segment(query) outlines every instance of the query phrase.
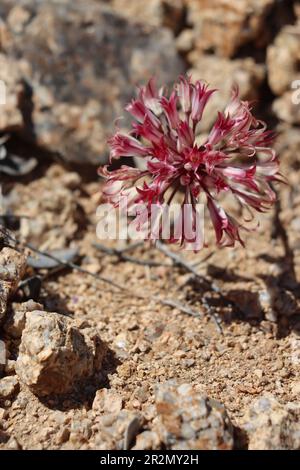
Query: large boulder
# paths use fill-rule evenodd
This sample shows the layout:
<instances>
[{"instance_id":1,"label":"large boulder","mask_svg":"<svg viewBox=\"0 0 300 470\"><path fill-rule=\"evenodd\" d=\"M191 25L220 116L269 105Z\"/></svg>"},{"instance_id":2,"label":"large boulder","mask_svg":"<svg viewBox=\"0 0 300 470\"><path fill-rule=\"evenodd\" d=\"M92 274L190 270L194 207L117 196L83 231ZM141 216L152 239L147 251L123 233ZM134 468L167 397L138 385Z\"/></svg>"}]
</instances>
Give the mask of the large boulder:
<instances>
[{"instance_id":1,"label":"large boulder","mask_svg":"<svg viewBox=\"0 0 300 470\"><path fill-rule=\"evenodd\" d=\"M268 26L267 17L272 7L275 3L275 0L241 0L237 1L227 0L186 0L188 8L188 21L194 28L195 47L200 52L213 50L217 55L225 57L231 57L238 51L240 47L253 41L257 47L262 46L266 43Z\"/></svg>"},{"instance_id":2,"label":"large boulder","mask_svg":"<svg viewBox=\"0 0 300 470\"><path fill-rule=\"evenodd\" d=\"M79 163L102 163L106 158L106 139L114 130L114 120L122 113L125 103L129 101L135 92L135 86L146 81L153 75L157 75L161 83L168 83L174 80L183 69L183 65L176 53L173 34L168 28L158 28L132 23L118 15L107 6L93 0L87 0L74 2L26 0L21 0L16 7L13 0L4 0L0 6L0 15L5 28L1 47L6 57L2 58L6 68L13 67L12 78L7 74L8 101L20 107L23 120L20 126L20 113L16 112L12 123L23 137L53 152L59 152L64 159ZM20 90L15 86L17 74L19 78L18 82ZM6 122L0 130L6 130ZM9 86L12 79L13 86Z\"/></svg>"}]
</instances>

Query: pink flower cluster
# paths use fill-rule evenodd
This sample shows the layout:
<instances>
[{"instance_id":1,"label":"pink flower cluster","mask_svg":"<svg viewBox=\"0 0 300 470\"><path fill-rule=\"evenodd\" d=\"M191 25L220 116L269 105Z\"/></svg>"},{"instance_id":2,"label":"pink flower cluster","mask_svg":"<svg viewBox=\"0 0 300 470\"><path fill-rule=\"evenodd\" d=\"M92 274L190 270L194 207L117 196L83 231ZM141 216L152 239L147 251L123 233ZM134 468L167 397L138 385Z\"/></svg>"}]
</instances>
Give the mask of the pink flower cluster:
<instances>
[{"instance_id":1,"label":"pink flower cluster","mask_svg":"<svg viewBox=\"0 0 300 470\"><path fill-rule=\"evenodd\" d=\"M208 101L216 91L200 81L192 83L190 77L180 77L170 94L166 95L162 89L157 90L154 78L144 87L140 89L137 99L133 100L125 109L134 117L131 131L127 134L119 131L109 140L111 160L123 157L138 157L145 160L145 169L135 168L125 165L110 172L107 166L100 169L100 173L107 179L105 193L108 199L118 205L120 199L123 195L130 194L132 204L145 204L150 215L151 205L171 204L175 194L182 194L181 205L189 204L194 208L203 197L215 231L217 244L225 246L233 246L236 240L243 244L239 232L242 225L224 210L218 202L222 194L232 194L239 203L250 211L264 212L275 202L275 194L270 184L273 181L279 181L278 162L275 152L270 146L273 136L264 123L255 119L251 112L251 107L248 102L240 100L237 87L233 89L231 99L224 111L219 113L208 135L202 143L198 143L197 134L204 110ZM178 241L171 237L169 242ZM180 241L185 244L184 235Z\"/></svg>"}]
</instances>

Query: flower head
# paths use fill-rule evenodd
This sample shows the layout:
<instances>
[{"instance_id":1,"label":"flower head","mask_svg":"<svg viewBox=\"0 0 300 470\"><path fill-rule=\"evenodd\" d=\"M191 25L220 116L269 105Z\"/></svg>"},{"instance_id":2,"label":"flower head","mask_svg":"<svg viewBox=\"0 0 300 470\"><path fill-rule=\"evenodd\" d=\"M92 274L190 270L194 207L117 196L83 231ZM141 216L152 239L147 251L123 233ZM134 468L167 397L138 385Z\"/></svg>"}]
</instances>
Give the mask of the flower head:
<instances>
[{"instance_id":1,"label":"flower head","mask_svg":"<svg viewBox=\"0 0 300 470\"><path fill-rule=\"evenodd\" d=\"M146 169L142 170L125 165L118 169L109 171L107 167L100 169L100 173L107 178L105 195L118 206L121 196L130 195L131 205L145 204L146 210L136 213L136 222L139 227L151 216L151 207L171 204L176 194L181 195L181 209L188 203L193 208L191 218L196 220L196 207L199 200L204 200L215 231L217 244L231 246L237 241L243 244L239 231L244 226L222 208L219 201L223 194L231 194L239 203L250 211L265 212L275 202L275 195L271 185L271 181L279 181L278 168L279 164L275 152L270 146L273 136L264 123L255 119L251 112L251 105L246 101L240 100L237 86L233 89L231 99L223 112L219 112L207 138L200 144L197 138L197 130L208 101L216 91L200 81L192 83L190 77L180 77L169 96L156 88L155 80L151 79L147 85L141 88L137 97L125 108L134 118L131 130L128 134L117 131L109 141L111 159L130 156L144 159ZM182 244L187 242L183 231L179 237L169 236L169 242L180 240ZM179 218L177 223L182 224L183 219Z\"/></svg>"}]
</instances>

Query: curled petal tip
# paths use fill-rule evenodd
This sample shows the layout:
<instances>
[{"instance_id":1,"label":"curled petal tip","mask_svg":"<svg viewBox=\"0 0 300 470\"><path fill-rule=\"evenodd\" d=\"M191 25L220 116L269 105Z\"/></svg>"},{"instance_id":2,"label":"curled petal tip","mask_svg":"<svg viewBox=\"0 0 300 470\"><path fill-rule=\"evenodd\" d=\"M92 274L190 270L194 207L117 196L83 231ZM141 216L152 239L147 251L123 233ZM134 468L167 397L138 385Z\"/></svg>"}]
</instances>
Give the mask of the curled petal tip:
<instances>
[{"instance_id":1,"label":"curled petal tip","mask_svg":"<svg viewBox=\"0 0 300 470\"><path fill-rule=\"evenodd\" d=\"M202 196L206 197L206 203L215 232L217 245L222 246L232 246L237 242L244 245L239 232L245 227L223 209L220 203L223 194L231 194L244 207L254 212L266 212L274 203L276 196L271 186L272 182L280 182L284 179L278 170L279 162L275 150L270 147L275 135L268 130L266 124L253 116L250 102L240 100L238 84L233 84L230 101L223 112L219 111L207 138L199 144L197 133L198 125L201 121L209 100L216 91L200 80L193 83L191 76L181 76L169 94L166 89L157 89L156 81L153 76L146 85L140 88L137 98L132 100L126 107L134 121L129 132L125 134L118 129L115 134L108 142L111 150L109 159L116 159L124 157L141 157L145 159L146 169L142 172L129 166L110 171L105 167L98 172L107 179L107 185L115 188L116 181L121 184L120 194L125 194L131 186L134 190L131 198L132 204L145 203L148 211L151 206L160 207L164 204L171 204L175 199L175 194L185 204L190 201L194 207ZM175 237L170 235L169 242L178 241L183 244L189 241L183 235ZM138 218L138 226L142 228L146 213ZM183 189L183 197L178 189ZM119 195L114 191L114 198Z\"/></svg>"}]
</instances>

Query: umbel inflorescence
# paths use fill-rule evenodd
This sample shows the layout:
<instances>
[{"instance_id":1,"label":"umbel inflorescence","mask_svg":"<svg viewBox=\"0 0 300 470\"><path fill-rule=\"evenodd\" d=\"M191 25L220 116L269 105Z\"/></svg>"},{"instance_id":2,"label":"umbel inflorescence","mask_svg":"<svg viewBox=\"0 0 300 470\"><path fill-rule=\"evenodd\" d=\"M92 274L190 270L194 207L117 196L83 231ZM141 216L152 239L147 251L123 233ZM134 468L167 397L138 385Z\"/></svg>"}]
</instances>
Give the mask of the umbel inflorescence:
<instances>
[{"instance_id":1,"label":"umbel inflorescence","mask_svg":"<svg viewBox=\"0 0 300 470\"><path fill-rule=\"evenodd\" d=\"M274 151L270 146L274 135L266 129L266 124L252 116L250 102L240 100L238 88L234 87L230 101L223 112L219 112L209 134L200 143L197 133L207 103L216 91L200 81L192 82L190 77L180 77L169 95L157 88L153 79L144 87L140 88L138 95L125 109L134 117L130 132L124 133L118 130L109 141L111 150L110 161L124 157L136 157L145 160L144 170L125 165L110 171L106 165L99 171L107 180L104 192L109 201L118 206L122 197L126 196L132 205L144 208L135 212L136 228L141 228L149 218L154 207L170 206L175 197L180 200L182 210L187 203L192 209L191 218L197 220L196 208L200 200L205 202L215 231L217 244L231 246L237 241L243 244L239 229L247 227L248 217L239 222L222 208L219 201L223 195L229 194L253 216L253 211L264 212L274 203L276 196L271 186L271 182L280 180L278 159ZM178 217L175 221L174 233L168 238L170 242L180 241L182 245L186 242L184 229L179 237L174 236L177 224L184 224L184 217Z\"/></svg>"}]
</instances>

